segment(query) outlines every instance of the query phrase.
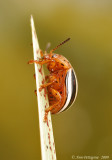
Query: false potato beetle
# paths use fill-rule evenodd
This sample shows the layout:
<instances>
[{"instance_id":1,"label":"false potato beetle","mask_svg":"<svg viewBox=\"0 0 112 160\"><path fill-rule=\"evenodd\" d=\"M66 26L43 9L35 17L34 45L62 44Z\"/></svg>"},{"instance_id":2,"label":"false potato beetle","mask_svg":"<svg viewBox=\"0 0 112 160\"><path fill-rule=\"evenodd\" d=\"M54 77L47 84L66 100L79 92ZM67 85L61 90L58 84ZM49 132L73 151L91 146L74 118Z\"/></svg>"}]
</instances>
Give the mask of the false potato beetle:
<instances>
[{"instance_id":1,"label":"false potato beetle","mask_svg":"<svg viewBox=\"0 0 112 160\"><path fill-rule=\"evenodd\" d=\"M30 64L34 63L44 65L42 64L47 64L47 67L50 73L48 76L46 76L47 83L41 85L39 90L40 92L43 88L47 88L48 93L49 105L50 105L49 107L45 109L45 115L44 120L46 123L47 119L47 115L49 111L53 114L59 113L64 111L70 107L72 105L76 98L78 89L78 85L77 78L75 72L73 68L69 62L64 56L57 54L53 53L57 48L69 40L71 39L69 38L68 38L57 46L57 47L51 50L50 53L47 53L46 50L44 55L42 51L41 50L41 54L42 58L39 61L35 60L31 60L27 63Z\"/></svg>"}]
</instances>

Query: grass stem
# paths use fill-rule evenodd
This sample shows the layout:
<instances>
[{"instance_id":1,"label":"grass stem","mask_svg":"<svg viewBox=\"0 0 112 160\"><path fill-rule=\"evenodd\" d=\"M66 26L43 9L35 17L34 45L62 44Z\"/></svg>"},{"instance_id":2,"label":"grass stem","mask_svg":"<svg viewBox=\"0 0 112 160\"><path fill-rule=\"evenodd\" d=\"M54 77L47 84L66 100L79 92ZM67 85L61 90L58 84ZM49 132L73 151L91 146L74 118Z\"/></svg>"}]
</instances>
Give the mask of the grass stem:
<instances>
[{"instance_id":1,"label":"grass stem","mask_svg":"<svg viewBox=\"0 0 112 160\"><path fill-rule=\"evenodd\" d=\"M52 124L51 117L51 113L48 113L48 121L46 122L43 121L45 113L45 108L49 107L49 104L47 94L45 89L43 89L40 93L39 91L40 85L44 83L45 81L44 71L42 65L36 64L34 64L35 68L36 85L37 91L38 110L39 116L40 135L41 146L41 150L42 160L56 160L56 154L54 140ZM38 60L38 58L41 58L40 50L38 41L35 29L33 17L31 15L31 22L32 40L33 46L34 60Z\"/></svg>"}]
</instances>

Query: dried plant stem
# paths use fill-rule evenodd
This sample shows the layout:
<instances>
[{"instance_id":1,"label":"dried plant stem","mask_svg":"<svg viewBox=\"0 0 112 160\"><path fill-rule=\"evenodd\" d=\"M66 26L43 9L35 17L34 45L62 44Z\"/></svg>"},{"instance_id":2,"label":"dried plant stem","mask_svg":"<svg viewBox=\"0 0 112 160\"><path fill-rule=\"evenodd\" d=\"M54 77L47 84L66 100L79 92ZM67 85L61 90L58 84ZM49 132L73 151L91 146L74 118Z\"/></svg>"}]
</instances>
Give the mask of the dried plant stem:
<instances>
[{"instance_id":1,"label":"dried plant stem","mask_svg":"<svg viewBox=\"0 0 112 160\"><path fill-rule=\"evenodd\" d=\"M46 91L44 88L40 93L39 91L40 85L45 82L45 78L43 68L42 66L38 64L34 64L35 68L36 85L37 89L37 96L38 106L39 118L40 130L41 148L42 160L56 160L56 154L54 141L52 125L51 119L51 115L52 114L48 113L48 121L46 122L43 121L45 113L45 108L49 107L48 97L47 96ZM33 48L34 56L34 60L38 60L38 58L41 58L40 52L39 45L36 33L34 23L32 15L31 17L31 24L32 36Z\"/></svg>"}]
</instances>

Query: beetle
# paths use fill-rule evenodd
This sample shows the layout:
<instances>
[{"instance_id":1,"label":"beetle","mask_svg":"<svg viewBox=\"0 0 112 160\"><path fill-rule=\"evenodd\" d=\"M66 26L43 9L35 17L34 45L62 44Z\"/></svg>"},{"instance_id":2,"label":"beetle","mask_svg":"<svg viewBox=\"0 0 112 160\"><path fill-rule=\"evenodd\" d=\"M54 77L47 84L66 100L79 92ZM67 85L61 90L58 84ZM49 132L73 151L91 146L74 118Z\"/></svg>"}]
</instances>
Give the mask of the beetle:
<instances>
[{"instance_id":1,"label":"beetle","mask_svg":"<svg viewBox=\"0 0 112 160\"><path fill-rule=\"evenodd\" d=\"M41 85L39 89L40 93L43 88L47 88L48 93L49 105L50 105L49 107L45 109L45 113L44 120L46 123L47 119L47 115L49 111L53 114L60 113L68 109L74 102L76 98L78 90L78 84L76 75L74 70L72 66L69 62L64 56L54 53L55 50L70 39L69 37L68 39L67 39L61 43L56 47L49 52L51 53L47 53L46 50L44 55L42 51L40 51L42 58L38 60L40 61L35 60L31 60L27 63L31 64L34 63L44 65L42 64L47 64L47 67L50 73L48 76L46 76L47 83Z\"/></svg>"}]
</instances>

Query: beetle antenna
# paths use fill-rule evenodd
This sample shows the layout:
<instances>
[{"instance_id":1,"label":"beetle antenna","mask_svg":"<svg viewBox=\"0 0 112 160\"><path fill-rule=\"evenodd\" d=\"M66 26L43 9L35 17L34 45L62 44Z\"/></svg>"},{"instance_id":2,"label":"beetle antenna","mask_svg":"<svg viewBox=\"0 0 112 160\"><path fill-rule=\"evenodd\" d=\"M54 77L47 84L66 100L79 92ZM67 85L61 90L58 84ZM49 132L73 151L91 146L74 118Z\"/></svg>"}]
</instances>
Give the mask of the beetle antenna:
<instances>
[{"instance_id":1,"label":"beetle antenna","mask_svg":"<svg viewBox=\"0 0 112 160\"><path fill-rule=\"evenodd\" d=\"M53 49L49 52L51 53L57 49L59 47L71 39L69 38L67 39L58 45Z\"/></svg>"},{"instance_id":2,"label":"beetle antenna","mask_svg":"<svg viewBox=\"0 0 112 160\"><path fill-rule=\"evenodd\" d=\"M49 48L50 48L51 44L49 41L46 46L45 52L46 50L46 53Z\"/></svg>"}]
</instances>

